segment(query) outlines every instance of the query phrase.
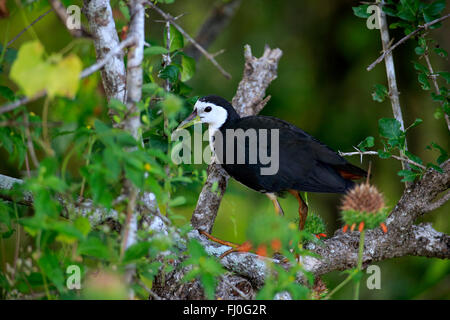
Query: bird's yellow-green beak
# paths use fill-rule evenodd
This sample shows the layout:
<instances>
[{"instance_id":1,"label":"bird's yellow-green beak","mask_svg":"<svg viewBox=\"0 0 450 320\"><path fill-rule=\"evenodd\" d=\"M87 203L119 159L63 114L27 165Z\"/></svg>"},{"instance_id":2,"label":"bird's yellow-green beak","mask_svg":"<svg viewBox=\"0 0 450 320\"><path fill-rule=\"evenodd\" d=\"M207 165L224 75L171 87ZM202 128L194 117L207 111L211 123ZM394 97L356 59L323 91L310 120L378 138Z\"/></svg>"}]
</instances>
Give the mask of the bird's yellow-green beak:
<instances>
[{"instance_id":1,"label":"bird's yellow-green beak","mask_svg":"<svg viewBox=\"0 0 450 320\"><path fill-rule=\"evenodd\" d=\"M200 118L197 114L197 110L195 108L194 111L183 121L182 121L176 129L176 130L174 131L183 129L195 124L200 123L201 123L201 119Z\"/></svg>"}]
</instances>

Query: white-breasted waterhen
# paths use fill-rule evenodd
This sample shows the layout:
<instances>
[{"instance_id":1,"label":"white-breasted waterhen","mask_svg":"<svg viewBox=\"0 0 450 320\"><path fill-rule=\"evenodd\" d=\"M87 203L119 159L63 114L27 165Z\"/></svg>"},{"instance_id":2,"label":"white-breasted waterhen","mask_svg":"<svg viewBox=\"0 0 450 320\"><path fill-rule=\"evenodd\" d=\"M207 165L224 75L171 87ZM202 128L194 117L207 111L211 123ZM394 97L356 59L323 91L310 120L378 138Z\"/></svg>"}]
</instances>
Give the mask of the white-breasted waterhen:
<instances>
[{"instance_id":1,"label":"white-breasted waterhen","mask_svg":"<svg viewBox=\"0 0 450 320\"><path fill-rule=\"evenodd\" d=\"M192 124L200 122L209 124L210 145L216 156L220 153L221 164L229 175L249 188L265 194L270 198L278 214L284 215L276 196L287 191L296 197L299 204L299 230L304 229L308 208L299 192L334 193L344 193L355 185L353 181L367 176L367 172L351 164L329 147L307 133L293 125L277 118L265 116L256 116L240 117L231 104L226 99L212 95L199 98L195 105L193 112L179 125L178 129L187 127ZM268 174L263 174L261 169L268 167L267 161L263 164L262 159L252 160L251 148L256 146L258 156L262 154L269 155L273 158L278 155L278 167L276 171ZM217 242L228 245L232 244L213 237L205 232L201 233ZM278 133L278 140L272 140L271 132L275 129ZM223 255L236 251L244 251L242 245L233 249ZM243 148L244 156L244 162L239 156L239 148ZM228 143L233 139L233 144L231 149ZM230 157L226 156L231 152L235 153ZM244 134L244 138L239 138L239 134ZM231 132L235 135L226 135Z\"/></svg>"}]
</instances>

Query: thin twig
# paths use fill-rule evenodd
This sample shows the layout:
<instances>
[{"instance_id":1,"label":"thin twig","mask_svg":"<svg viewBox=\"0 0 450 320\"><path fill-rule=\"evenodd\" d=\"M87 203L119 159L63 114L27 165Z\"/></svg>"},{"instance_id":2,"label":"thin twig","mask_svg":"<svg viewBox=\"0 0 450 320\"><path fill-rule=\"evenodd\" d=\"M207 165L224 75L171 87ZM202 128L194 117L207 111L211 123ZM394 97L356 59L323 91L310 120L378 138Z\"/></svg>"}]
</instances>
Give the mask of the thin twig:
<instances>
[{"instance_id":1,"label":"thin twig","mask_svg":"<svg viewBox=\"0 0 450 320\"><path fill-rule=\"evenodd\" d=\"M6 47L8 47L15 41L24 33L36 23L39 21L51 12L53 11L53 9L49 9L49 10L45 12L37 18L21 31L12 39L7 43Z\"/></svg>"},{"instance_id":2,"label":"thin twig","mask_svg":"<svg viewBox=\"0 0 450 320\"><path fill-rule=\"evenodd\" d=\"M400 124L400 129L405 132L405 129L400 101L398 88L397 84L395 68L393 56L391 52L387 52L390 46L390 40L389 29L386 15L383 10L380 10L379 17L381 38L383 50L386 52L384 60L385 60L386 74L388 82L389 92L389 96L391 103L393 113L394 117ZM400 156L404 157L404 151L408 150L407 142L405 137L404 150L400 150ZM402 170L408 169L407 163L402 162ZM383 6L385 2L382 0L381 3ZM408 186L408 182L406 182L406 186Z\"/></svg>"},{"instance_id":3,"label":"thin twig","mask_svg":"<svg viewBox=\"0 0 450 320\"><path fill-rule=\"evenodd\" d=\"M439 86L437 82L436 76L434 73L429 57L427 50L424 54L424 57L427 64L428 69L430 73L430 77L434 85L436 94L439 95L440 95L440 91ZM449 132L450 130L450 121L449 117L446 112L445 114L445 118L447 125Z\"/></svg>"},{"instance_id":4,"label":"thin twig","mask_svg":"<svg viewBox=\"0 0 450 320\"><path fill-rule=\"evenodd\" d=\"M445 204L449 199L450 201L450 189L446 194L436 201L433 202L428 205L424 210L424 212L429 212L434 210L440 207Z\"/></svg>"},{"instance_id":5,"label":"thin twig","mask_svg":"<svg viewBox=\"0 0 450 320\"><path fill-rule=\"evenodd\" d=\"M67 24L68 19L70 18L64 5L58 0L49 0L49 2L55 12L68 31L72 36L73 37L77 38L84 37L90 38L92 37L90 33L85 30L83 26L80 25L80 29L74 29L70 28Z\"/></svg>"},{"instance_id":6,"label":"thin twig","mask_svg":"<svg viewBox=\"0 0 450 320\"><path fill-rule=\"evenodd\" d=\"M159 296L153 291L146 286L143 282L144 281L138 280L139 285L141 285L153 299L157 300L161 300L163 299Z\"/></svg>"},{"instance_id":7,"label":"thin twig","mask_svg":"<svg viewBox=\"0 0 450 320\"><path fill-rule=\"evenodd\" d=\"M378 155L378 152L376 151L366 151L346 152L348 153L340 152L341 151L338 152L340 156L349 156L360 155L361 157L364 155ZM410 164L418 167L424 170L427 169L426 167L408 158L395 155L391 155L391 157L402 162L406 162Z\"/></svg>"},{"instance_id":8,"label":"thin twig","mask_svg":"<svg viewBox=\"0 0 450 320\"><path fill-rule=\"evenodd\" d=\"M2 114L13 110L23 105L28 103L33 102L43 97L47 94L46 91L42 91L31 97L24 97L20 99L10 103L7 103L0 107L0 114Z\"/></svg>"},{"instance_id":9,"label":"thin twig","mask_svg":"<svg viewBox=\"0 0 450 320\"><path fill-rule=\"evenodd\" d=\"M189 41L209 60L210 60L213 65L228 79L231 79L231 75L223 69L223 68L215 59L213 55L212 55L208 52L199 44L182 28L176 23L174 19L171 15L166 13L158 7L152 3L147 1L148 2L144 2L147 4L151 7L166 20L168 21Z\"/></svg>"},{"instance_id":10,"label":"thin twig","mask_svg":"<svg viewBox=\"0 0 450 320\"><path fill-rule=\"evenodd\" d=\"M25 127L25 134L27 141L27 145L28 151L30 155L35 168L38 168L39 166L39 162L38 162L34 147L29 128L28 124L29 122L28 113L26 112L24 112L24 120L26 124Z\"/></svg>"},{"instance_id":11,"label":"thin twig","mask_svg":"<svg viewBox=\"0 0 450 320\"><path fill-rule=\"evenodd\" d=\"M239 296L245 300L247 300L249 299L249 295L243 292L232 283L229 281L223 276L222 279L223 282L229 286L235 291L237 292Z\"/></svg>"},{"instance_id":12,"label":"thin twig","mask_svg":"<svg viewBox=\"0 0 450 320\"><path fill-rule=\"evenodd\" d=\"M195 37L197 43L207 50L217 37L222 34L240 6L242 0L235 0L225 1L219 0L206 18ZM184 49L185 53L197 60L201 57L201 53L192 43ZM211 55L215 58L218 53Z\"/></svg>"},{"instance_id":13,"label":"thin twig","mask_svg":"<svg viewBox=\"0 0 450 320\"><path fill-rule=\"evenodd\" d=\"M367 71L371 71L374 67L384 59L386 55L390 54L394 49L421 31L427 29L431 26L444 20L450 17L450 12L449 14L429 22L425 24L420 26L414 31L410 33L397 42L393 45L386 49L384 51L381 56L376 59L372 64L367 67Z\"/></svg>"},{"instance_id":14,"label":"thin twig","mask_svg":"<svg viewBox=\"0 0 450 320\"><path fill-rule=\"evenodd\" d=\"M41 127L43 123L31 122L27 124L24 122L20 122L12 120L7 120L5 121L0 121L0 127L18 127L27 125L30 127ZM58 127L63 125L63 122L59 121L50 121L52 122L48 122L47 125L49 127Z\"/></svg>"},{"instance_id":15,"label":"thin twig","mask_svg":"<svg viewBox=\"0 0 450 320\"><path fill-rule=\"evenodd\" d=\"M170 27L170 23L167 19L165 22L166 36L166 44L167 54L163 54L163 66L166 67L170 65L172 61L171 59L170 52L171 38ZM171 92L171 85L169 79L166 79L165 84L165 88L167 92ZM168 127L168 121L167 117L165 117L164 124L166 130Z\"/></svg>"},{"instance_id":16,"label":"thin twig","mask_svg":"<svg viewBox=\"0 0 450 320\"><path fill-rule=\"evenodd\" d=\"M121 52L124 48L129 47L135 45L136 40L134 36L130 35L125 39L120 44L107 54L104 58L87 68L83 70L80 74L80 79L82 79L101 69L110 59Z\"/></svg>"}]
</instances>

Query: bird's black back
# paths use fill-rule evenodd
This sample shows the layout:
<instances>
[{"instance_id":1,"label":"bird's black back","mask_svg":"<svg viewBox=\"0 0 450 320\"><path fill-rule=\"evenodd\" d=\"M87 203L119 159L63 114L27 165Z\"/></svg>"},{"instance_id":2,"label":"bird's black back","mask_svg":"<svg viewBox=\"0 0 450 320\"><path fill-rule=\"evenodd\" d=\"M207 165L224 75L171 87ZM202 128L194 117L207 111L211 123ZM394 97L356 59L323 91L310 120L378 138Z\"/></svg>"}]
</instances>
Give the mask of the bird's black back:
<instances>
[{"instance_id":1,"label":"bird's black back","mask_svg":"<svg viewBox=\"0 0 450 320\"><path fill-rule=\"evenodd\" d=\"M251 129L268 129L267 149L271 150L270 130L279 129L279 171L273 175L261 175L261 168L269 166L260 163L248 164L248 150L246 154L246 164L237 164L237 151L239 140L235 138L234 164L222 164L223 168L234 178L248 187L261 192L280 192L291 189L310 192L342 193L354 185L353 181L343 178L340 172L344 172L358 176L366 176L366 171L352 165L330 148L302 130L287 122L273 117L261 116L250 116L227 121L220 129L226 146L226 129L240 129L244 130ZM245 149L249 150L249 140L245 139ZM226 148L223 149L223 163L226 158ZM257 148L260 148L259 136L257 142Z\"/></svg>"}]
</instances>

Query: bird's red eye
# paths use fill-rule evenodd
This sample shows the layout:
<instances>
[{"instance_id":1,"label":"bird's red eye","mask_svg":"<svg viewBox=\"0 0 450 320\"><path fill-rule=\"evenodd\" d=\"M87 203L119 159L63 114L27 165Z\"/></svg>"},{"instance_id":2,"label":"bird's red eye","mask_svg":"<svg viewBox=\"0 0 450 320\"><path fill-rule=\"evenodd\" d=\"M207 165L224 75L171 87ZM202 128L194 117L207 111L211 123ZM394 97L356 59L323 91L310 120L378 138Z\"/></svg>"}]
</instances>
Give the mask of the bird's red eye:
<instances>
[{"instance_id":1,"label":"bird's red eye","mask_svg":"<svg viewBox=\"0 0 450 320\"><path fill-rule=\"evenodd\" d=\"M208 106L204 109L205 112L209 112L213 109L209 106Z\"/></svg>"}]
</instances>

